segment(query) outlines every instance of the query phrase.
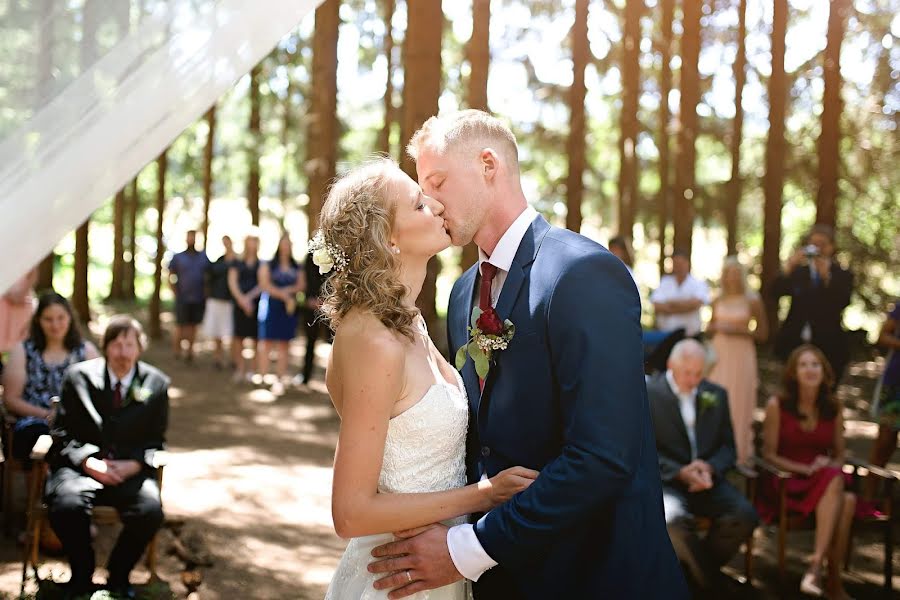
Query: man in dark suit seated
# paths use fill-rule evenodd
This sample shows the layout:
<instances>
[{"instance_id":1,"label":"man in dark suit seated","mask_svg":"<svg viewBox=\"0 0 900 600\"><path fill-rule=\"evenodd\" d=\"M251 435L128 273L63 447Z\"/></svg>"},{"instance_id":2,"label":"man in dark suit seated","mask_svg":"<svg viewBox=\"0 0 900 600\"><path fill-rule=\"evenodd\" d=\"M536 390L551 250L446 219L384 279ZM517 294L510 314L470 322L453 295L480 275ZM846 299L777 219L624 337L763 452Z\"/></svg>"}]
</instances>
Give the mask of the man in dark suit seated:
<instances>
[{"instance_id":1,"label":"man in dark suit seated","mask_svg":"<svg viewBox=\"0 0 900 600\"><path fill-rule=\"evenodd\" d=\"M68 594L74 596L91 591L95 561L90 530L91 515L94 505L109 505L117 508L123 523L123 529L110 555L108 565L108 589L122 596L133 597L134 592L129 583L129 574L162 523L163 516L154 463L154 453L163 449L168 412L168 377L157 369L138 360L146 341L141 325L130 316L116 316L111 319L102 339L103 357L73 365L64 375L59 410L52 432L54 441L48 457L51 470L45 491L50 523L60 539L71 567Z\"/></svg>"},{"instance_id":2,"label":"man in dark suit seated","mask_svg":"<svg viewBox=\"0 0 900 600\"><path fill-rule=\"evenodd\" d=\"M758 516L749 501L724 478L727 471L734 467L736 455L726 391L721 387L703 379L706 356L703 346L693 339L685 339L676 344L669 358L667 370L650 378L647 384L663 487L665 518L676 553L696 585L702 590L718 589L724 578L718 569L730 560L758 524ZM712 519L712 526L702 541L694 531L694 516Z\"/></svg>"}]
</instances>

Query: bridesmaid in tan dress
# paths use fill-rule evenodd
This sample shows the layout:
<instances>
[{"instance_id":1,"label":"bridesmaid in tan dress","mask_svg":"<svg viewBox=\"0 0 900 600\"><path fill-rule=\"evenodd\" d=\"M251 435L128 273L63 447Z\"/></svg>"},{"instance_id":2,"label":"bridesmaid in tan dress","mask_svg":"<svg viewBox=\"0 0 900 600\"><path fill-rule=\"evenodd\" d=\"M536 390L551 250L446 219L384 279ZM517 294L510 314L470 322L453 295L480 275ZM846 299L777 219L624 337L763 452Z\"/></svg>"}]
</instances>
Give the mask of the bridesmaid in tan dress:
<instances>
[{"instance_id":1,"label":"bridesmaid in tan dress","mask_svg":"<svg viewBox=\"0 0 900 600\"><path fill-rule=\"evenodd\" d=\"M745 270L736 257L727 257L724 262L721 279L721 294L712 304L712 316L706 332L712 337L712 344L717 356L717 361L708 378L727 389L738 463L745 464L753 455L753 416L757 401L758 380L756 342L763 342L768 334L768 327L762 303L758 293L747 288Z\"/></svg>"}]
</instances>

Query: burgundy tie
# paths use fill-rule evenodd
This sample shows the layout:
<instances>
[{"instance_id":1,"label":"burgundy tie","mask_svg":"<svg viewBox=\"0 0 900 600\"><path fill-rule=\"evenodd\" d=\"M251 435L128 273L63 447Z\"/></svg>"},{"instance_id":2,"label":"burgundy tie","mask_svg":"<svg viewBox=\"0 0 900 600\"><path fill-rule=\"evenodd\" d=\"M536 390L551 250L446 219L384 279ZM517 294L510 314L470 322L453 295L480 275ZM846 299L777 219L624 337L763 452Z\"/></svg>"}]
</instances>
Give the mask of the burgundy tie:
<instances>
[{"instance_id":1,"label":"burgundy tie","mask_svg":"<svg viewBox=\"0 0 900 600\"><path fill-rule=\"evenodd\" d=\"M492 282L497 272L498 268L490 263L488 262L483 262L481 266L481 272L482 272L479 303L479 308L484 311L491 307L491 294Z\"/></svg>"},{"instance_id":2,"label":"burgundy tie","mask_svg":"<svg viewBox=\"0 0 900 600\"><path fill-rule=\"evenodd\" d=\"M481 271L482 275L481 279L479 303L479 307L482 311L486 311L492 307L491 296L492 282L497 273L498 267L486 261L481 264ZM483 391L485 381L479 377L480 390Z\"/></svg>"},{"instance_id":3,"label":"burgundy tie","mask_svg":"<svg viewBox=\"0 0 900 600\"><path fill-rule=\"evenodd\" d=\"M113 395L113 409L118 411L121 407L122 403L122 389L121 382L116 382Z\"/></svg>"}]
</instances>

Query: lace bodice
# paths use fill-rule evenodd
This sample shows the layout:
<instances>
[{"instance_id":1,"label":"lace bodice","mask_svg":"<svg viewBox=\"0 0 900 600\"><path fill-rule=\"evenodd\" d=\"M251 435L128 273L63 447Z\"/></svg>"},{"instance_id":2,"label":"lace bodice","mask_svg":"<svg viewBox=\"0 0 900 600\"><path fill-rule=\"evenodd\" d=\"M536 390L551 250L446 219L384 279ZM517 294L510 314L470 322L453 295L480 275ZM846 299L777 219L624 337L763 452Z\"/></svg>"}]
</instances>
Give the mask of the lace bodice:
<instances>
[{"instance_id":1,"label":"lace bodice","mask_svg":"<svg viewBox=\"0 0 900 600\"><path fill-rule=\"evenodd\" d=\"M418 493L439 491L461 487L466 484L465 467L465 445L468 422L468 405L462 381L457 372L457 386L443 381L431 386L419 401L389 422L378 488L382 493ZM372 559L371 552L374 547L395 540L391 532L351 539L337 568L326 596L326 600L387 600L387 591L374 589L375 575L367 571L367 565ZM459 581L444 587L414 594L409 600L472 600L467 582ZM445 522L449 525L465 522L465 516Z\"/></svg>"},{"instance_id":2,"label":"lace bodice","mask_svg":"<svg viewBox=\"0 0 900 600\"><path fill-rule=\"evenodd\" d=\"M468 407L461 378L455 371L457 382L455 386L442 382L433 384L418 402L390 421L386 438L382 468L379 480L379 491L389 493L415 493L440 491L464 486L466 482L465 473L465 443L468 421Z\"/></svg>"}]
</instances>

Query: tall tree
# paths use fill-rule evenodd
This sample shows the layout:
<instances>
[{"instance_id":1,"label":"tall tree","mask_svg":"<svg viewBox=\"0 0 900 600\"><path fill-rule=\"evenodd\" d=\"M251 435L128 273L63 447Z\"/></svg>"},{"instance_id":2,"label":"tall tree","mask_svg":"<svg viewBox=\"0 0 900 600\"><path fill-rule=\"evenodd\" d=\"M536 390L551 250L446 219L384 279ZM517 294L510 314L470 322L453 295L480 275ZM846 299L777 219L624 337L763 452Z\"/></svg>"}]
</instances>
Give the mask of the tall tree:
<instances>
[{"instance_id":1,"label":"tall tree","mask_svg":"<svg viewBox=\"0 0 900 600\"><path fill-rule=\"evenodd\" d=\"M394 90L393 82L394 68L393 52L394 50L393 21L396 5L395 0L383 0L385 33L383 43L383 49L387 62L387 75L385 91L383 100L384 106L384 122L379 135L378 146L380 152L390 156L390 135L396 118L393 100Z\"/></svg>"},{"instance_id":2,"label":"tall tree","mask_svg":"<svg viewBox=\"0 0 900 600\"><path fill-rule=\"evenodd\" d=\"M293 121L292 106L294 90L293 66L300 53L300 43L299 36L295 34L292 49L286 49L281 59L288 68L286 74L287 81L284 98L281 104L282 110L282 127L280 135L280 142L283 152L283 156L279 189L279 196L282 208L281 217L281 227L285 226L283 222L287 212L288 190L288 177L292 162L292 154L289 150L290 146L290 135L293 129Z\"/></svg>"},{"instance_id":3,"label":"tall tree","mask_svg":"<svg viewBox=\"0 0 900 600\"><path fill-rule=\"evenodd\" d=\"M490 63L490 30L491 4L490 0L473 0L472 14L473 24L471 36L466 46L466 54L470 68L470 73L468 77L466 103L469 108L489 111L488 104L487 88ZM463 270L467 269L478 260L478 247L472 242L463 247L461 255L460 265Z\"/></svg>"},{"instance_id":4,"label":"tall tree","mask_svg":"<svg viewBox=\"0 0 900 600\"><path fill-rule=\"evenodd\" d=\"M762 270L763 294L768 320L773 329L777 328L777 301L769 291L779 271L779 254L781 239L781 222L783 197L784 167L786 155L785 128L788 83L784 65L788 11L788 0L773 0L774 5L772 34L771 38L772 56L771 74L768 87L769 109L769 128L766 148L764 186L764 228Z\"/></svg>"},{"instance_id":5,"label":"tall tree","mask_svg":"<svg viewBox=\"0 0 900 600\"><path fill-rule=\"evenodd\" d=\"M38 81L37 98L46 99L49 95L53 80L53 74L54 48L55 38L51 24L45 20L38 19L38 34L39 38L38 49ZM41 290L53 289L53 274L55 259L55 254L52 250L40 263L38 269L38 279L36 283L36 289ZM45 15L50 14L53 4L52 0L40 0L38 7L38 14Z\"/></svg>"},{"instance_id":6,"label":"tall tree","mask_svg":"<svg viewBox=\"0 0 900 600\"><path fill-rule=\"evenodd\" d=\"M261 64L257 64L250 71L249 93L250 103L250 114L248 126L249 144L247 156L248 164L247 201L253 225L259 225L260 215L259 199L260 195L260 153L262 141L260 118L261 100Z\"/></svg>"},{"instance_id":7,"label":"tall tree","mask_svg":"<svg viewBox=\"0 0 900 600\"><path fill-rule=\"evenodd\" d=\"M114 300L121 300L124 296L125 262L125 225L126 193L125 188L121 188L114 197L113 206L113 248L112 277L109 299Z\"/></svg>"},{"instance_id":8,"label":"tall tree","mask_svg":"<svg viewBox=\"0 0 900 600\"><path fill-rule=\"evenodd\" d=\"M315 10L315 28L313 36L313 63L311 81L311 101L308 117L307 161L305 168L309 183L308 223L310 238L318 225L319 217L329 182L334 178L336 169L338 128L337 115L337 49L340 21L339 10L340 0L327 0Z\"/></svg>"},{"instance_id":9,"label":"tall tree","mask_svg":"<svg viewBox=\"0 0 900 600\"><path fill-rule=\"evenodd\" d=\"M207 110L205 117L207 124L207 136L204 148L203 173L203 211L202 232L205 247L208 247L209 241L208 235L209 223L209 214L212 195L213 173L212 164L213 166L216 121L216 106L215 103Z\"/></svg>"},{"instance_id":10,"label":"tall tree","mask_svg":"<svg viewBox=\"0 0 900 600\"><path fill-rule=\"evenodd\" d=\"M154 288L149 307L149 331L152 338L157 339L161 337L162 331L160 314L161 310L162 268L162 260L165 250L163 243L163 225L166 200L166 192L167 156L168 148L157 158L157 183L156 206L157 217L156 230L156 249L154 259Z\"/></svg>"},{"instance_id":11,"label":"tall tree","mask_svg":"<svg viewBox=\"0 0 900 600\"><path fill-rule=\"evenodd\" d=\"M585 151L585 110L584 103L586 95L585 72L590 56L587 20L590 0L575 0L575 21L571 31L571 36L573 67L573 82L569 91L570 114L569 133L567 141L568 171L566 188L567 202L566 227L573 231L580 231L582 220L582 212L581 208L584 190L583 177L586 162Z\"/></svg>"},{"instance_id":12,"label":"tall tree","mask_svg":"<svg viewBox=\"0 0 900 600\"><path fill-rule=\"evenodd\" d=\"M699 56L701 43L701 19L703 0L683 2L683 31L681 41L681 55L682 61L680 87L681 99L679 113L680 128L678 132L678 151L675 178L675 188L673 222L674 226L674 246L690 254L692 246L692 233L695 211L695 183L696 139L698 124L697 106L700 99Z\"/></svg>"},{"instance_id":13,"label":"tall tree","mask_svg":"<svg viewBox=\"0 0 900 600\"><path fill-rule=\"evenodd\" d=\"M126 264L126 275L124 283L124 295L126 299L135 300L136 261L137 245L136 241L137 233L137 219L141 201L138 185L138 175L130 182L128 198L128 217L127 221L128 231L127 239Z\"/></svg>"},{"instance_id":14,"label":"tall tree","mask_svg":"<svg viewBox=\"0 0 900 600\"><path fill-rule=\"evenodd\" d=\"M816 222L834 227L836 212L836 198L838 193L840 126L842 107L841 92L842 80L840 70L840 53L843 40L846 20L850 7L850 0L831 0L828 27L824 66L824 91L820 138L818 142L818 161L819 187L817 197L817 207Z\"/></svg>"},{"instance_id":15,"label":"tall tree","mask_svg":"<svg viewBox=\"0 0 900 600\"><path fill-rule=\"evenodd\" d=\"M731 174L728 186L728 193L725 204L725 215L727 235L727 255L736 255L738 209L742 194L742 181L740 172L741 146L743 131L744 112L742 99L743 91L746 81L746 22L747 0L739 0L738 12L739 18L737 37L737 51L734 66L735 88L735 116L733 121L731 145Z\"/></svg>"},{"instance_id":16,"label":"tall tree","mask_svg":"<svg viewBox=\"0 0 900 600\"><path fill-rule=\"evenodd\" d=\"M403 116L401 124L401 148L405 148L413 133L430 117L437 114L442 75L441 50L444 17L440 0L416 0L416 10L408 10L408 20L403 49L404 81L416 84L403 86ZM435 301L437 274L439 270L439 261L436 256L429 262L425 281L417 303L431 331L438 331ZM417 178L414 162L404 154L401 164L404 171L413 179Z\"/></svg>"},{"instance_id":17,"label":"tall tree","mask_svg":"<svg viewBox=\"0 0 900 600\"><path fill-rule=\"evenodd\" d=\"M666 231L668 224L670 208L670 148L669 129L671 116L668 101L672 86L672 72L671 67L675 0L661 0L661 37L659 41L661 57L660 84L660 97L658 143L659 160L658 167L659 188L657 198L658 238L659 248L658 266L661 277L665 270L666 247L667 239Z\"/></svg>"},{"instance_id":18,"label":"tall tree","mask_svg":"<svg viewBox=\"0 0 900 600\"><path fill-rule=\"evenodd\" d=\"M638 170L636 148L639 130L638 111L640 92L640 52L641 30L640 21L644 8L643 0L626 0L624 16L623 57L622 71L623 77L623 89L619 147L620 163L618 184L619 198L619 233L632 238L635 215L639 201L638 180Z\"/></svg>"},{"instance_id":19,"label":"tall tree","mask_svg":"<svg viewBox=\"0 0 900 600\"><path fill-rule=\"evenodd\" d=\"M90 216L76 231L73 291L72 301L73 307L84 322L90 321L90 313L88 289L89 253L89 232ZM80 63L83 71L93 64L98 54L97 33L100 22L101 12L96 0L86 0L83 7L82 24L83 28L80 49Z\"/></svg>"}]
</instances>

